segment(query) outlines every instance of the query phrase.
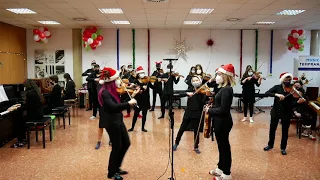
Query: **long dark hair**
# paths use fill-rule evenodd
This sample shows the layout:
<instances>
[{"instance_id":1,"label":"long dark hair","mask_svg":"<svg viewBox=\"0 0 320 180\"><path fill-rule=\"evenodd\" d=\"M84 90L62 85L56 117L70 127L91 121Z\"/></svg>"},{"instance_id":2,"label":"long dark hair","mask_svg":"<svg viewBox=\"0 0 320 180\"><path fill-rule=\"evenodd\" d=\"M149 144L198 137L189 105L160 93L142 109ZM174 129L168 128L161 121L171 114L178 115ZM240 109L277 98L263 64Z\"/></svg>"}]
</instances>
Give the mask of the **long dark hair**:
<instances>
[{"instance_id":1,"label":"long dark hair","mask_svg":"<svg viewBox=\"0 0 320 180\"><path fill-rule=\"evenodd\" d=\"M44 100L43 96L40 91L40 89L36 83L32 80L31 79L27 79L24 84L26 93L33 91L36 91L41 102L42 104L44 101Z\"/></svg>"},{"instance_id":2,"label":"long dark hair","mask_svg":"<svg viewBox=\"0 0 320 180\"><path fill-rule=\"evenodd\" d=\"M64 77L67 81L71 81L69 80L73 81L71 78L70 74L68 73L66 73L65 72Z\"/></svg>"},{"instance_id":3,"label":"long dark hair","mask_svg":"<svg viewBox=\"0 0 320 180\"><path fill-rule=\"evenodd\" d=\"M201 65L199 64L198 63L195 67L197 72L197 68L197 67L201 67L200 68L202 72L202 74L199 74L202 76L204 72L203 73L203 69ZM196 71L197 76L198 74L197 73Z\"/></svg>"},{"instance_id":4,"label":"long dark hair","mask_svg":"<svg viewBox=\"0 0 320 180\"><path fill-rule=\"evenodd\" d=\"M196 70L195 66L193 66L190 68L189 75L191 76L195 75L191 73L193 72L191 72L193 68L195 70L195 74L196 74Z\"/></svg>"},{"instance_id":5,"label":"long dark hair","mask_svg":"<svg viewBox=\"0 0 320 180\"><path fill-rule=\"evenodd\" d=\"M244 78L249 77L248 73L249 71L253 71L251 65L247 65L245 73L243 75Z\"/></svg>"}]
</instances>

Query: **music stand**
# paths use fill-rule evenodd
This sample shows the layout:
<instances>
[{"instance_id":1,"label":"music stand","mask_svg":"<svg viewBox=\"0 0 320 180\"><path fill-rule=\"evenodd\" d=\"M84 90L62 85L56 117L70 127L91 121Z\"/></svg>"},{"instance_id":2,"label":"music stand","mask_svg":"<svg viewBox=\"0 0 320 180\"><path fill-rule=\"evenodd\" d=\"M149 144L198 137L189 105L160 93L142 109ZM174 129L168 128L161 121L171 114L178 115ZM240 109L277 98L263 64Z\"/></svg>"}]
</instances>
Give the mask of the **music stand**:
<instances>
[{"instance_id":1,"label":"music stand","mask_svg":"<svg viewBox=\"0 0 320 180\"><path fill-rule=\"evenodd\" d=\"M172 180L174 180L174 154L173 150L174 134L174 115L172 102L173 100L173 91L169 93L168 92L169 98L169 116L171 132L171 139L172 143L170 149L171 147L169 154L171 151L171 177L167 179ZM173 65L172 66L172 61L176 61L179 59L162 59L165 61L169 61L168 68L169 66L170 73L168 79L171 77ZM174 85L174 81L170 81L173 88Z\"/></svg>"}]
</instances>

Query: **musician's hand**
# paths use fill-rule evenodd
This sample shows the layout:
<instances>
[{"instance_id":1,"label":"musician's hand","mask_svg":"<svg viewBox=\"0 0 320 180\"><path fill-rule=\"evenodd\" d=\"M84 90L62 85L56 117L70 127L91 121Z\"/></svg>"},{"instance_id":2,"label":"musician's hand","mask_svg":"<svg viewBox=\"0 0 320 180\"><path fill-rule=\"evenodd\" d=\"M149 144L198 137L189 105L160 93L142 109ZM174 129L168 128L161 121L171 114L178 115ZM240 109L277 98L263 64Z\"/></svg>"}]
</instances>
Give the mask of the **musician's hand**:
<instances>
[{"instance_id":1,"label":"musician's hand","mask_svg":"<svg viewBox=\"0 0 320 180\"><path fill-rule=\"evenodd\" d=\"M209 107L210 109L210 106L206 106L205 109L205 113L208 113Z\"/></svg>"},{"instance_id":2,"label":"musician's hand","mask_svg":"<svg viewBox=\"0 0 320 180\"><path fill-rule=\"evenodd\" d=\"M134 105L138 103L137 102L134 98L132 99L128 102L130 105Z\"/></svg>"},{"instance_id":3,"label":"musician's hand","mask_svg":"<svg viewBox=\"0 0 320 180\"><path fill-rule=\"evenodd\" d=\"M163 80L160 78L158 78L158 82L161 82Z\"/></svg>"},{"instance_id":4,"label":"musician's hand","mask_svg":"<svg viewBox=\"0 0 320 180\"><path fill-rule=\"evenodd\" d=\"M299 118L301 117L301 114L296 111L294 111L295 116Z\"/></svg>"},{"instance_id":5,"label":"musician's hand","mask_svg":"<svg viewBox=\"0 0 320 180\"><path fill-rule=\"evenodd\" d=\"M166 78L162 80L165 82L167 82L169 80Z\"/></svg>"},{"instance_id":6,"label":"musician's hand","mask_svg":"<svg viewBox=\"0 0 320 180\"><path fill-rule=\"evenodd\" d=\"M245 79L250 80L252 79L252 77L248 77Z\"/></svg>"},{"instance_id":7,"label":"musician's hand","mask_svg":"<svg viewBox=\"0 0 320 180\"><path fill-rule=\"evenodd\" d=\"M207 90L206 92L206 96L211 96L213 94L209 91L211 90Z\"/></svg>"},{"instance_id":8,"label":"musician's hand","mask_svg":"<svg viewBox=\"0 0 320 180\"><path fill-rule=\"evenodd\" d=\"M94 81L99 82L100 79L99 78L95 78Z\"/></svg>"},{"instance_id":9,"label":"musician's hand","mask_svg":"<svg viewBox=\"0 0 320 180\"><path fill-rule=\"evenodd\" d=\"M144 84L143 89L146 90L147 88L146 84L145 86Z\"/></svg>"},{"instance_id":10,"label":"musician's hand","mask_svg":"<svg viewBox=\"0 0 320 180\"><path fill-rule=\"evenodd\" d=\"M302 103L306 101L304 98L298 98L300 99L296 102L298 103Z\"/></svg>"},{"instance_id":11,"label":"musician's hand","mask_svg":"<svg viewBox=\"0 0 320 180\"><path fill-rule=\"evenodd\" d=\"M135 90L134 91L132 94L133 97L137 95L140 91L140 87L139 87Z\"/></svg>"},{"instance_id":12,"label":"musician's hand","mask_svg":"<svg viewBox=\"0 0 320 180\"><path fill-rule=\"evenodd\" d=\"M282 100L286 97L284 95L280 94L275 94L276 98L277 97L281 100Z\"/></svg>"},{"instance_id":13,"label":"musician's hand","mask_svg":"<svg viewBox=\"0 0 320 180\"><path fill-rule=\"evenodd\" d=\"M190 97L194 96L193 95L193 94L194 93L190 92L185 93Z\"/></svg>"}]
</instances>

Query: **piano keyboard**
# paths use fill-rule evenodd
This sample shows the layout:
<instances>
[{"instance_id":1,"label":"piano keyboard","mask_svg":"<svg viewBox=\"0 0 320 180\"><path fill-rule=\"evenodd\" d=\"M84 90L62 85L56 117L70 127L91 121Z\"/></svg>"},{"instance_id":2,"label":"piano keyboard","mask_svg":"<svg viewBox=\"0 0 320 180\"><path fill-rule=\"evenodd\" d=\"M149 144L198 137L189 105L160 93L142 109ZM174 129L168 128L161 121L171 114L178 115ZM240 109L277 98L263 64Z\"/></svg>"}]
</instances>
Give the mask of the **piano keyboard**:
<instances>
[{"instance_id":1,"label":"piano keyboard","mask_svg":"<svg viewBox=\"0 0 320 180\"><path fill-rule=\"evenodd\" d=\"M310 106L311 104L318 112L320 109L320 108L316 103L312 102L310 102Z\"/></svg>"}]
</instances>

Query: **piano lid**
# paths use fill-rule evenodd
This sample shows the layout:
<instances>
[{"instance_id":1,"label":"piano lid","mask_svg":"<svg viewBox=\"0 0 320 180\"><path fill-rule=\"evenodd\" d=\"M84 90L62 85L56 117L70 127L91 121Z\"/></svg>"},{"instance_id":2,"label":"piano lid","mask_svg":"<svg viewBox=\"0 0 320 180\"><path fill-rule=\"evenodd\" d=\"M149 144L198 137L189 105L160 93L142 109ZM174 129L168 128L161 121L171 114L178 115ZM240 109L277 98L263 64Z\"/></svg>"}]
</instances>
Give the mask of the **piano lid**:
<instances>
[{"instance_id":1,"label":"piano lid","mask_svg":"<svg viewBox=\"0 0 320 180\"><path fill-rule=\"evenodd\" d=\"M9 101L9 100L5 91L3 85L0 85L0 103L5 101Z\"/></svg>"}]
</instances>

